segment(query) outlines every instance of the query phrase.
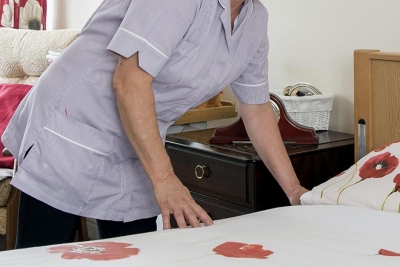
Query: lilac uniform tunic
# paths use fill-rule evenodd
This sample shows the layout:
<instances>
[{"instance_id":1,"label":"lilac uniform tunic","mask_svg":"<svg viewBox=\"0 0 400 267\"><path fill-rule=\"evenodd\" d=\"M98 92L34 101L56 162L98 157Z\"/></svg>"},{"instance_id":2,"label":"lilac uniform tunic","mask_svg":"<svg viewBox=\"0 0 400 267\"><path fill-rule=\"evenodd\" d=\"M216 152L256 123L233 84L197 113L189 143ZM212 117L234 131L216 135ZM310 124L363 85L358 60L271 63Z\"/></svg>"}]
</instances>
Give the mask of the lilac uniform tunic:
<instances>
[{"instance_id":1,"label":"lilac uniform tunic","mask_svg":"<svg viewBox=\"0 0 400 267\"><path fill-rule=\"evenodd\" d=\"M251 104L259 104L269 101L267 66L268 43L267 32L267 11L258 0L247 0L236 20L233 34L231 30L230 0L105 0L86 24L78 38L52 63L18 108L2 138L5 145L19 161L19 169L12 181L13 185L30 195L54 207L69 213L106 220L129 221L158 215L160 211L154 196L152 185L124 131L117 108L116 97L112 84L113 76L119 56L129 57L138 51L140 67L154 77L152 88L154 92L156 111L161 137L165 140L167 128L187 110L212 97L229 85L240 102Z\"/></svg>"}]
</instances>

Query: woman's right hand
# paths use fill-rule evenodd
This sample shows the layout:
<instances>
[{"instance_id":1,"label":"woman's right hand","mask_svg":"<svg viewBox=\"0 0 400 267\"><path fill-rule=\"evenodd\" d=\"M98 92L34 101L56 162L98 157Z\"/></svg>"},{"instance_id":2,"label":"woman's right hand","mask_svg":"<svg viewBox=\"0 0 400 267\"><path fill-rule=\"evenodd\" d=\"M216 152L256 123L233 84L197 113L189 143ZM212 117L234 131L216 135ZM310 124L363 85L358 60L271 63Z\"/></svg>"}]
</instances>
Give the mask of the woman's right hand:
<instances>
[{"instance_id":1,"label":"woman's right hand","mask_svg":"<svg viewBox=\"0 0 400 267\"><path fill-rule=\"evenodd\" d=\"M154 185L154 193L161 210L163 223L163 229L171 229L171 214L173 214L177 223L179 228L186 228L188 223L193 227L201 227L200 221L204 223L207 226L214 224L212 220L208 215L194 200L190 194L189 190L185 187L177 177L174 174L173 176L165 180Z\"/></svg>"}]
</instances>

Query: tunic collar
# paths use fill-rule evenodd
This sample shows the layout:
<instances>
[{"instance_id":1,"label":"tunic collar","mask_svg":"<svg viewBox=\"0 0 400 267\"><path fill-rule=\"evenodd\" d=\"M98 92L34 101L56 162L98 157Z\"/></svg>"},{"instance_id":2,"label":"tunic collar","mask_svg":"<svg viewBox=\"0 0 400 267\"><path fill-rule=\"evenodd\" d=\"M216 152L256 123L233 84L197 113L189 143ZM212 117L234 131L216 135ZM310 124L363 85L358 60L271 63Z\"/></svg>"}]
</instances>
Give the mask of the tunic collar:
<instances>
[{"instance_id":1,"label":"tunic collar","mask_svg":"<svg viewBox=\"0 0 400 267\"><path fill-rule=\"evenodd\" d=\"M240 22L240 24L233 34L232 35L231 22L231 15L230 0L219 0L219 2L220 6L224 9L220 16L220 19L223 25L225 33L225 36L229 50L232 42L240 36L241 36L245 28L246 27L244 27L247 22L247 20L251 17L253 10L253 0L245 0L244 4L240 13L237 18L239 18L243 16L243 18Z\"/></svg>"}]
</instances>

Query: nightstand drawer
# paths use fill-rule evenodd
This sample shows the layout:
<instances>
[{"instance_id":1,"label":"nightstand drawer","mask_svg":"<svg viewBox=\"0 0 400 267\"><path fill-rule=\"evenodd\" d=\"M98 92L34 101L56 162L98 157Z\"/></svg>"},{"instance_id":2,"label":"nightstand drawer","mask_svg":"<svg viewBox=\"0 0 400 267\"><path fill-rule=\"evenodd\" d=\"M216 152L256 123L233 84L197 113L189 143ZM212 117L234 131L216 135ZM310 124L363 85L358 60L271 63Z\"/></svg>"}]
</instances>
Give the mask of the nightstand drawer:
<instances>
[{"instance_id":1,"label":"nightstand drawer","mask_svg":"<svg viewBox=\"0 0 400 267\"><path fill-rule=\"evenodd\" d=\"M167 149L175 172L182 182L189 190L247 207L252 207L251 198L249 194L250 181L248 179L246 162L222 157L214 157L210 154L198 152L191 150L187 150L178 146L167 145Z\"/></svg>"},{"instance_id":2,"label":"nightstand drawer","mask_svg":"<svg viewBox=\"0 0 400 267\"><path fill-rule=\"evenodd\" d=\"M200 194L191 192L192 197L193 197L197 204L201 206L207 213L213 221L216 220L224 219L243 215L248 214L253 212L253 209L248 208L217 199ZM173 215L171 215L171 226L174 228L179 228Z\"/></svg>"},{"instance_id":3,"label":"nightstand drawer","mask_svg":"<svg viewBox=\"0 0 400 267\"><path fill-rule=\"evenodd\" d=\"M217 220L222 219L229 218L246 214L251 213L253 209L243 207L220 200L216 199L192 192L192 195L197 204L199 204L208 214L213 220Z\"/></svg>"}]
</instances>

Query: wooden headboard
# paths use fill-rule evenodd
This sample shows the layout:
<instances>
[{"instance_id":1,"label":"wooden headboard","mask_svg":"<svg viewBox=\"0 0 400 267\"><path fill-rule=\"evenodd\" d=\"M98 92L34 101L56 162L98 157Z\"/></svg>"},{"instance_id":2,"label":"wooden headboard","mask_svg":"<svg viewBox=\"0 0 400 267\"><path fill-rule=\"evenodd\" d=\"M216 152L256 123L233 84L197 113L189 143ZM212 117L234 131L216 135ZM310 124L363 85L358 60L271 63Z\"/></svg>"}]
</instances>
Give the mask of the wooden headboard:
<instances>
[{"instance_id":1,"label":"wooden headboard","mask_svg":"<svg viewBox=\"0 0 400 267\"><path fill-rule=\"evenodd\" d=\"M354 124L355 146L355 157L356 162L362 154L363 150L360 150L360 145L365 142L365 154L384 144L392 141L400 139L400 53L388 53L377 50L356 50L354 53ZM362 134L363 132L365 128L365 139ZM365 126L361 123L365 121Z\"/></svg>"}]
</instances>

